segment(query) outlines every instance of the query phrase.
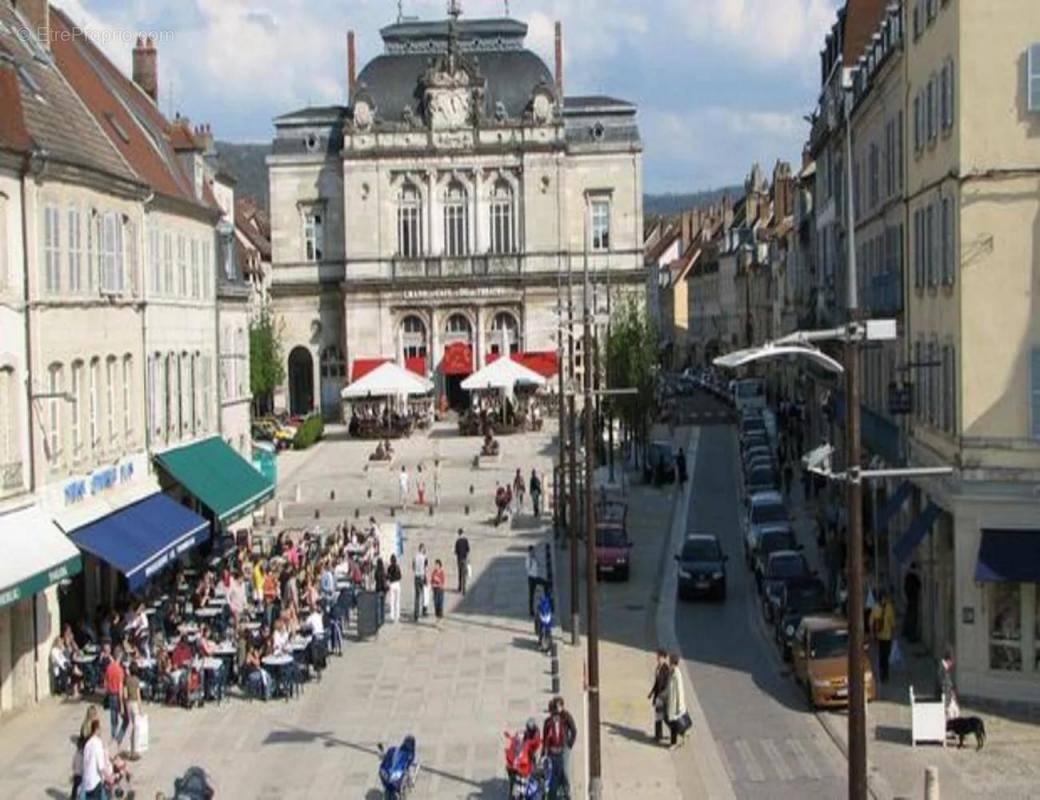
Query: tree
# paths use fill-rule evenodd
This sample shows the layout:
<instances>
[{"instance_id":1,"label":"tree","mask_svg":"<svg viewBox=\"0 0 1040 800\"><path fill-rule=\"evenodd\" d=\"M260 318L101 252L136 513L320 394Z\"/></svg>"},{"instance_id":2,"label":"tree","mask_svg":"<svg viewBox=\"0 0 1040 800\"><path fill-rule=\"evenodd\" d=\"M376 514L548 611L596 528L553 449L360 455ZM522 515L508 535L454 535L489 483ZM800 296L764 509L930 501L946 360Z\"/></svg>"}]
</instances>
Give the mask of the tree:
<instances>
[{"instance_id":1,"label":"tree","mask_svg":"<svg viewBox=\"0 0 1040 800\"><path fill-rule=\"evenodd\" d=\"M282 326L274 317L269 307L265 305L250 326L250 390L257 412L262 413L270 411L272 404L273 390L285 381L285 371L282 355Z\"/></svg>"},{"instance_id":2,"label":"tree","mask_svg":"<svg viewBox=\"0 0 1040 800\"><path fill-rule=\"evenodd\" d=\"M608 344L608 380L610 388L634 388L638 392L634 395L623 395L612 398L612 405L617 411L628 435L635 434L645 440L654 406L655 395L654 391L658 352L657 334L648 316L645 306L637 301L635 297L629 296L612 316L610 337Z\"/></svg>"}]
</instances>

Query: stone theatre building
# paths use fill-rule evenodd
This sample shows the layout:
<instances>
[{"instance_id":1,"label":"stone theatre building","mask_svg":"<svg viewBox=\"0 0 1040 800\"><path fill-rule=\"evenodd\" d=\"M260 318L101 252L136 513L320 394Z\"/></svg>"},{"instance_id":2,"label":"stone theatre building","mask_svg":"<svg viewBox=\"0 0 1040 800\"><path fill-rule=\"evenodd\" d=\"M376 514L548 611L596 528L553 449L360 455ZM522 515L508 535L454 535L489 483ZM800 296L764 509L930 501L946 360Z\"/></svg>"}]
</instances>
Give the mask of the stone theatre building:
<instances>
[{"instance_id":1,"label":"stone theatre building","mask_svg":"<svg viewBox=\"0 0 1040 800\"><path fill-rule=\"evenodd\" d=\"M457 14L445 21L400 21L381 30L385 50L356 73L353 32L348 35L349 105L304 109L278 117L269 164L274 311L282 322L287 381L275 403L297 413L313 410L338 417L340 388L381 361L392 360L431 378L452 404L466 402L459 382L500 351L542 356L555 349L559 291L571 274L578 292L587 249L595 281L613 292L644 292L641 144L634 105L608 97L564 96L561 33L557 25L555 73L524 44L528 26L511 18L460 21Z\"/></svg>"}]
</instances>

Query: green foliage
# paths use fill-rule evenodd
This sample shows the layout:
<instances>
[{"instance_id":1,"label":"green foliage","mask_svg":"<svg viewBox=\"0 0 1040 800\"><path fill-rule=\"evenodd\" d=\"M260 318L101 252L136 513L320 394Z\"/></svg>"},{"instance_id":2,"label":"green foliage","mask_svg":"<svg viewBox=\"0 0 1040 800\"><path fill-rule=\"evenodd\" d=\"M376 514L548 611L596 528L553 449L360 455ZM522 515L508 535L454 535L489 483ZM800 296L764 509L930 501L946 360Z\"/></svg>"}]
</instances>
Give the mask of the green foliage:
<instances>
[{"instance_id":1,"label":"green foliage","mask_svg":"<svg viewBox=\"0 0 1040 800\"><path fill-rule=\"evenodd\" d=\"M250 324L250 393L260 405L285 379L285 370L282 354L282 330L269 308L265 306L257 318Z\"/></svg>"},{"instance_id":2,"label":"green foliage","mask_svg":"<svg viewBox=\"0 0 1040 800\"><path fill-rule=\"evenodd\" d=\"M307 449L322 438L324 431L324 422L320 415L309 416L299 427L293 439L293 449L298 450Z\"/></svg>"},{"instance_id":3,"label":"green foliage","mask_svg":"<svg viewBox=\"0 0 1040 800\"><path fill-rule=\"evenodd\" d=\"M655 374L657 370L658 344L657 335L649 319L644 305L629 297L612 315L610 336L607 352L608 362L607 371L610 388L635 388L639 392L635 395L626 395L612 398L612 403L627 428L631 431L640 431L653 412Z\"/></svg>"}]
</instances>

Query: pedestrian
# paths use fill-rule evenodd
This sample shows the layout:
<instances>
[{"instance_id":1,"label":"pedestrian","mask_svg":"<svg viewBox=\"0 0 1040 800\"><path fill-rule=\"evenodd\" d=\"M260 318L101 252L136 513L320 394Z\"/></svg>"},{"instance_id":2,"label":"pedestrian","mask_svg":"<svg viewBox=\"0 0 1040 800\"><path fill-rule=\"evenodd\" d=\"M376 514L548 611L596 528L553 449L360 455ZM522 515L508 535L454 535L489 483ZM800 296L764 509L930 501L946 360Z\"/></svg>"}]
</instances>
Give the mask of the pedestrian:
<instances>
[{"instance_id":1,"label":"pedestrian","mask_svg":"<svg viewBox=\"0 0 1040 800\"><path fill-rule=\"evenodd\" d=\"M417 486L417 503L420 507L425 505L425 498L426 486L421 464L417 468L417 478L416 482Z\"/></svg>"},{"instance_id":2,"label":"pedestrian","mask_svg":"<svg viewBox=\"0 0 1040 800\"><path fill-rule=\"evenodd\" d=\"M656 665L653 684L648 696L652 703L654 711L654 734L655 742L660 742L663 738L663 730L665 719L665 708L670 671L667 653L659 649L656 655Z\"/></svg>"},{"instance_id":3,"label":"pedestrian","mask_svg":"<svg viewBox=\"0 0 1040 800\"><path fill-rule=\"evenodd\" d=\"M518 515L522 510L524 496L526 489L526 484L523 477L521 469L517 468L513 483L514 512Z\"/></svg>"},{"instance_id":4,"label":"pedestrian","mask_svg":"<svg viewBox=\"0 0 1040 800\"><path fill-rule=\"evenodd\" d=\"M947 647L944 651L937 668L937 682L936 693L943 697L946 721L960 716L960 710L954 680L954 656L951 648Z\"/></svg>"},{"instance_id":5,"label":"pedestrian","mask_svg":"<svg viewBox=\"0 0 1040 800\"><path fill-rule=\"evenodd\" d=\"M81 785L79 791L81 797L92 800L106 797L106 782L113 776L107 753L100 735L100 720L95 719L90 722L89 735L84 745L83 752L83 761Z\"/></svg>"},{"instance_id":6,"label":"pedestrian","mask_svg":"<svg viewBox=\"0 0 1040 800\"><path fill-rule=\"evenodd\" d=\"M500 525L503 520L510 501L510 499L507 495L506 487L496 482L496 486L494 500L496 509L495 526Z\"/></svg>"},{"instance_id":7,"label":"pedestrian","mask_svg":"<svg viewBox=\"0 0 1040 800\"><path fill-rule=\"evenodd\" d=\"M136 667L128 664L128 674L125 680L124 689L124 699L127 716L127 725L131 732L131 746L130 759L137 761L140 757L142 751L148 747L149 734L147 728L148 723L141 711L142 698L141 687L141 681L137 673ZM143 744L144 748L138 748Z\"/></svg>"},{"instance_id":8,"label":"pedestrian","mask_svg":"<svg viewBox=\"0 0 1040 800\"><path fill-rule=\"evenodd\" d=\"M433 471L433 501L435 506L439 506L441 501L441 468L439 459L435 459Z\"/></svg>"},{"instance_id":9,"label":"pedestrian","mask_svg":"<svg viewBox=\"0 0 1040 800\"><path fill-rule=\"evenodd\" d=\"M382 626L385 621L385 607L388 590L387 570L382 557L378 557L374 569L374 582L377 599L377 625Z\"/></svg>"},{"instance_id":10,"label":"pedestrian","mask_svg":"<svg viewBox=\"0 0 1040 800\"><path fill-rule=\"evenodd\" d=\"M576 740L577 732L573 717L565 710L563 698L557 696L551 700L548 709L549 714L543 726L542 745L545 753L552 765L553 781L549 788L548 798L556 798L562 796L569 797L569 754Z\"/></svg>"},{"instance_id":11,"label":"pedestrian","mask_svg":"<svg viewBox=\"0 0 1040 800\"><path fill-rule=\"evenodd\" d=\"M680 448L678 452L676 464L676 474L677 482L680 486L686 483L688 477L686 456L684 448Z\"/></svg>"},{"instance_id":12,"label":"pedestrian","mask_svg":"<svg viewBox=\"0 0 1040 800\"><path fill-rule=\"evenodd\" d=\"M84 719L81 725L79 734L76 740L76 749L74 755L72 767L72 784L71 791L69 796L71 800L80 800L80 789L83 777L83 766L84 748L92 733L92 726L96 721L99 725L100 715L98 707L91 703L87 708Z\"/></svg>"},{"instance_id":13,"label":"pedestrian","mask_svg":"<svg viewBox=\"0 0 1040 800\"><path fill-rule=\"evenodd\" d=\"M539 563L534 546L529 546L528 549L525 563L529 592L529 616L534 618L534 599L536 587L541 583Z\"/></svg>"},{"instance_id":14,"label":"pedestrian","mask_svg":"<svg viewBox=\"0 0 1040 800\"><path fill-rule=\"evenodd\" d=\"M468 579L470 545L464 533L462 528L459 528L457 534L454 550L457 563L458 575L458 587L457 591L464 595L466 594Z\"/></svg>"},{"instance_id":15,"label":"pedestrian","mask_svg":"<svg viewBox=\"0 0 1040 800\"><path fill-rule=\"evenodd\" d=\"M414 588L414 621L418 623L421 611L422 616L427 616L428 610L425 600L425 589L427 582L428 563L424 544L420 543L417 551L413 558Z\"/></svg>"},{"instance_id":16,"label":"pedestrian","mask_svg":"<svg viewBox=\"0 0 1040 800\"><path fill-rule=\"evenodd\" d=\"M390 611L390 621L393 623L398 623L400 619L400 602L402 573L395 554L391 554L386 576L387 580L388 588Z\"/></svg>"},{"instance_id":17,"label":"pedestrian","mask_svg":"<svg viewBox=\"0 0 1040 800\"><path fill-rule=\"evenodd\" d=\"M908 642L917 642L919 638L920 599L922 583L917 562L912 562L905 576L903 585L906 604L906 615L904 619L903 634Z\"/></svg>"},{"instance_id":18,"label":"pedestrian","mask_svg":"<svg viewBox=\"0 0 1040 800\"><path fill-rule=\"evenodd\" d=\"M430 583L432 590L435 615L438 622L443 618L445 575L441 560L437 559L434 564L434 567L430 575Z\"/></svg>"},{"instance_id":19,"label":"pedestrian","mask_svg":"<svg viewBox=\"0 0 1040 800\"><path fill-rule=\"evenodd\" d=\"M402 465L399 475L399 495L400 505L402 509L407 508L408 502L409 483L410 483L408 471L406 466Z\"/></svg>"},{"instance_id":20,"label":"pedestrian","mask_svg":"<svg viewBox=\"0 0 1040 800\"><path fill-rule=\"evenodd\" d=\"M529 484L529 491L532 499L533 513L536 518L540 518L541 510L542 484L539 476L535 469L532 469Z\"/></svg>"},{"instance_id":21,"label":"pedestrian","mask_svg":"<svg viewBox=\"0 0 1040 800\"><path fill-rule=\"evenodd\" d=\"M889 663L895 626L895 613L891 593L886 589L881 592L880 603L876 604L871 615L872 629L878 644L879 664L879 677L882 684L887 683L889 676Z\"/></svg>"},{"instance_id":22,"label":"pedestrian","mask_svg":"<svg viewBox=\"0 0 1040 800\"><path fill-rule=\"evenodd\" d=\"M104 682L106 694L106 704L110 715L111 737L117 745L121 745L125 730L124 719L125 715L124 692L125 671L122 665L122 647L117 645L104 673Z\"/></svg>"},{"instance_id":23,"label":"pedestrian","mask_svg":"<svg viewBox=\"0 0 1040 800\"><path fill-rule=\"evenodd\" d=\"M673 653L669 657L669 674L666 698L666 717L670 732L670 747L677 747L678 739L681 733L685 742L685 718L687 717L682 676L680 671L678 655Z\"/></svg>"}]
</instances>

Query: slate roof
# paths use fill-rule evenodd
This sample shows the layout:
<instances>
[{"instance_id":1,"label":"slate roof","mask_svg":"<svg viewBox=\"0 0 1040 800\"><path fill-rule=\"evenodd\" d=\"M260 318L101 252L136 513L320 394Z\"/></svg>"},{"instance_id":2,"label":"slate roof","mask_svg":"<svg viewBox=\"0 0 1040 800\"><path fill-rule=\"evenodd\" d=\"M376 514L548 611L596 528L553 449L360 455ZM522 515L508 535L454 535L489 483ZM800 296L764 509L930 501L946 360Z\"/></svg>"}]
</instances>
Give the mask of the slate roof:
<instances>
[{"instance_id":1,"label":"slate roof","mask_svg":"<svg viewBox=\"0 0 1040 800\"><path fill-rule=\"evenodd\" d=\"M846 5L846 12L844 20L843 51L843 66L847 68L854 67L860 56L863 55L875 32L887 13L888 0L849 0Z\"/></svg>"}]
</instances>

